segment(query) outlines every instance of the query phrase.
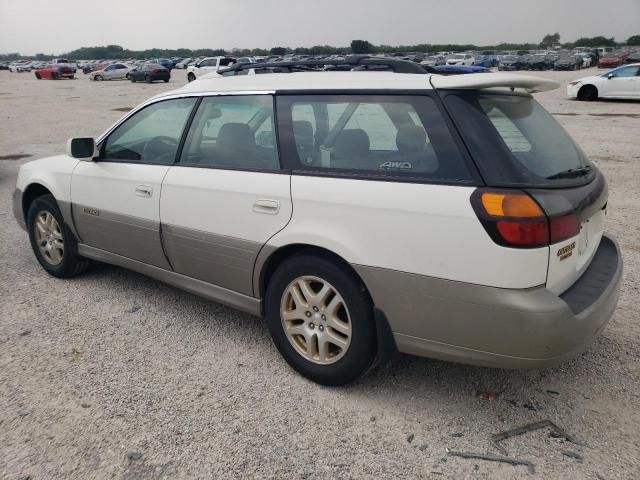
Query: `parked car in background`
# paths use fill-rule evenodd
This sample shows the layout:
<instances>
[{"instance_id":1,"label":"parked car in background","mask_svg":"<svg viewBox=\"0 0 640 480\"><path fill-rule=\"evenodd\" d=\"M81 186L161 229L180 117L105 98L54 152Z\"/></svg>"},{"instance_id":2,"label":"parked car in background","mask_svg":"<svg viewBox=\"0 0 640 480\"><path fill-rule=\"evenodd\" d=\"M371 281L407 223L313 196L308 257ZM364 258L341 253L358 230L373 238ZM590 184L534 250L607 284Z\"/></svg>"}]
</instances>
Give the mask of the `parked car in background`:
<instances>
[{"instance_id":1,"label":"parked car in background","mask_svg":"<svg viewBox=\"0 0 640 480\"><path fill-rule=\"evenodd\" d=\"M592 66L594 56L592 54L585 52L581 52L577 54L580 58L582 62L581 68L588 68Z\"/></svg>"},{"instance_id":2,"label":"parked car in background","mask_svg":"<svg viewBox=\"0 0 640 480\"><path fill-rule=\"evenodd\" d=\"M468 54L454 54L447 57L446 65L463 65L470 66L474 64L474 59L472 55Z\"/></svg>"},{"instance_id":3,"label":"parked car in background","mask_svg":"<svg viewBox=\"0 0 640 480\"><path fill-rule=\"evenodd\" d=\"M567 88L567 95L571 98L576 98L582 100L592 101L601 98L640 99L640 63L622 66L610 71L596 75L579 79L570 83Z\"/></svg>"},{"instance_id":4,"label":"parked car in background","mask_svg":"<svg viewBox=\"0 0 640 480\"><path fill-rule=\"evenodd\" d=\"M0 70L9 70L9 63L3 62L1 63L0 64Z\"/></svg>"},{"instance_id":5,"label":"parked car in background","mask_svg":"<svg viewBox=\"0 0 640 480\"><path fill-rule=\"evenodd\" d=\"M554 81L516 74L450 76L353 71L281 73L202 80L153 98L134 108L98 138L71 138L66 154L25 163L18 173L13 202L16 221L29 233L22 245L51 277L68 278L85 272L91 259L124 267L264 318L275 345L294 370L320 384L337 385L352 382L394 351L446 360L500 368L539 368L575 358L593 342L615 312L624 266L617 242L606 233L605 214L608 203L607 180L558 123L529 93L557 88ZM242 355L237 344L227 354Z\"/></svg>"},{"instance_id":6,"label":"parked car in background","mask_svg":"<svg viewBox=\"0 0 640 480\"><path fill-rule=\"evenodd\" d=\"M173 63L171 59L167 58L159 58L151 61L150 63L157 64L161 65L170 71L173 67Z\"/></svg>"},{"instance_id":7,"label":"parked car in background","mask_svg":"<svg viewBox=\"0 0 640 480\"><path fill-rule=\"evenodd\" d=\"M468 74L475 73L490 73L491 71L489 68L485 67L470 65L438 65L440 66L429 67L439 74L448 75Z\"/></svg>"},{"instance_id":8,"label":"parked car in background","mask_svg":"<svg viewBox=\"0 0 640 480\"><path fill-rule=\"evenodd\" d=\"M196 79L200 76L213 72L217 72L221 68L229 66L236 62L236 59L232 57L220 56L215 57L207 57L200 60L193 65L187 68L187 80L190 82Z\"/></svg>"},{"instance_id":9,"label":"parked car in background","mask_svg":"<svg viewBox=\"0 0 640 480\"><path fill-rule=\"evenodd\" d=\"M504 55L498 64L498 71L515 71L520 70L526 68L526 61L521 56L515 55Z\"/></svg>"},{"instance_id":10,"label":"parked car in background","mask_svg":"<svg viewBox=\"0 0 640 480\"><path fill-rule=\"evenodd\" d=\"M433 66L445 65L444 64L446 63L446 59L442 56L438 55L434 55L432 56L428 56L423 59L420 63L421 65L434 67Z\"/></svg>"},{"instance_id":11,"label":"parked car in background","mask_svg":"<svg viewBox=\"0 0 640 480\"><path fill-rule=\"evenodd\" d=\"M186 69L188 64L189 64L194 60L191 58L186 58L176 64L175 68L178 69Z\"/></svg>"},{"instance_id":12,"label":"parked car in background","mask_svg":"<svg viewBox=\"0 0 640 480\"><path fill-rule=\"evenodd\" d=\"M146 64L146 63L133 69L129 73L129 78L131 82L143 81L149 83L160 80L168 83L170 79L170 70L159 64Z\"/></svg>"},{"instance_id":13,"label":"parked car in background","mask_svg":"<svg viewBox=\"0 0 640 480\"><path fill-rule=\"evenodd\" d=\"M547 54L543 53L538 54L534 54L527 56L526 61L526 70L547 70L553 68L554 63L554 59Z\"/></svg>"},{"instance_id":14,"label":"parked car in background","mask_svg":"<svg viewBox=\"0 0 640 480\"><path fill-rule=\"evenodd\" d=\"M579 70L582 66L583 61L581 57L575 54L568 53L564 54L561 54L554 64L553 69L556 70Z\"/></svg>"},{"instance_id":15,"label":"parked car in background","mask_svg":"<svg viewBox=\"0 0 640 480\"><path fill-rule=\"evenodd\" d=\"M89 74L94 71L101 70L107 67L110 63L105 62L102 62L98 63L90 63L86 65L85 66L82 70L84 74Z\"/></svg>"},{"instance_id":16,"label":"parked car in background","mask_svg":"<svg viewBox=\"0 0 640 480\"><path fill-rule=\"evenodd\" d=\"M620 66L624 63L624 58L621 54L608 53L601 57L598 62L598 68L612 68Z\"/></svg>"},{"instance_id":17,"label":"parked car in background","mask_svg":"<svg viewBox=\"0 0 640 480\"><path fill-rule=\"evenodd\" d=\"M110 80L125 79L129 79L129 74L132 69L132 67L126 65L121 63L116 63L107 66L103 69L97 70L92 71L89 76L90 79L96 81Z\"/></svg>"},{"instance_id":18,"label":"parked car in background","mask_svg":"<svg viewBox=\"0 0 640 480\"><path fill-rule=\"evenodd\" d=\"M40 80L41 79L47 79L56 80L64 78L71 79L75 78L75 69L71 65L64 63L50 63L34 71L35 77Z\"/></svg>"},{"instance_id":19,"label":"parked car in background","mask_svg":"<svg viewBox=\"0 0 640 480\"><path fill-rule=\"evenodd\" d=\"M18 62L14 62L9 65L9 71L12 72L16 73L29 72L31 71L31 62L23 61L16 61Z\"/></svg>"}]
</instances>

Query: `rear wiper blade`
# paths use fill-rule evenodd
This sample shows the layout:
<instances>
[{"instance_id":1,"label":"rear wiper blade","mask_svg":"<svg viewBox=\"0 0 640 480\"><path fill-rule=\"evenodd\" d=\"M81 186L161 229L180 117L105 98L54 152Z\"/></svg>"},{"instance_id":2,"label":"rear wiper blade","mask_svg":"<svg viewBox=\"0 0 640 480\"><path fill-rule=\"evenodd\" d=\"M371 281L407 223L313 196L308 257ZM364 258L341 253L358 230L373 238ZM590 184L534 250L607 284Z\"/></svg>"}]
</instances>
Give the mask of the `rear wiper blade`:
<instances>
[{"instance_id":1,"label":"rear wiper blade","mask_svg":"<svg viewBox=\"0 0 640 480\"><path fill-rule=\"evenodd\" d=\"M592 171L592 167L588 165L582 167L569 169L564 171L562 171L548 177L547 178L548 180L566 178L574 178L586 175Z\"/></svg>"}]
</instances>

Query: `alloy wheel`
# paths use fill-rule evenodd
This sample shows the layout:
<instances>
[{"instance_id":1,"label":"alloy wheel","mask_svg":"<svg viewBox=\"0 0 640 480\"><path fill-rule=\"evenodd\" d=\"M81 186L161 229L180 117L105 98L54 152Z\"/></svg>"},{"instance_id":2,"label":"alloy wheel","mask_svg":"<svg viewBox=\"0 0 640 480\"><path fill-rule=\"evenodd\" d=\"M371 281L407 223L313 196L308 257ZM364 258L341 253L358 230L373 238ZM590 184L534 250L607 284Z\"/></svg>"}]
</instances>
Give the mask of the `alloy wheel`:
<instances>
[{"instance_id":1,"label":"alloy wheel","mask_svg":"<svg viewBox=\"0 0 640 480\"><path fill-rule=\"evenodd\" d=\"M64 238L60 226L54 216L50 212L42 210L38 212L35 218L34 227L34 233L36 242L40 253L47 263L54 266L58 265L62 262L64 254Z\"/></svg>"},{"instance_id":2,"label":"alloy wheel","mask_svg":"<svg viewBox=\"0 0 640 480\"><path fill-rule=\"evenodd\" d=\"M295 279L286 287L282 296L280 308L280 315L283 329L288 340L298 354L307 360L317 364L324 365L335 363L345 355L351 342L352 332L352 325L349 311L343 298L337 290L328 282L318 277L312 276L303 276Z\"/></svg>"}]
</instances>

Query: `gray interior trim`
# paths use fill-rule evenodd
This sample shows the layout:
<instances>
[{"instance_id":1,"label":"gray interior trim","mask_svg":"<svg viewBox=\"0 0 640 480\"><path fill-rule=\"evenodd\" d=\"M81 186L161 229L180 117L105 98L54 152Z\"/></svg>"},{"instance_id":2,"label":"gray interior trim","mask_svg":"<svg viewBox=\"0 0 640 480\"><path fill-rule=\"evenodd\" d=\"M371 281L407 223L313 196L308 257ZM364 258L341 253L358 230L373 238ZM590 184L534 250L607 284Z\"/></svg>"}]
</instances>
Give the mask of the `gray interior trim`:
<instances>
[{"instance_id":1,"label":"gray interior trim","mask_svg":"<svg viewBox=\"0 0 640 480\"><path fill-rule=\"evenodd\" d=\"M80 254L84 257L129 269L164 282L168 284L202 297L240 310L256 316L261 316L262 306L259 299L248 296L177 273L166 270L86 245L79 243L78 248Z\"/></svg>"},{"instance_id":2,"label":"gray interior trim","mask_svg":"<svg viewBox=\"0 0 640 480\"><path fill-rule=\"evenodd\" d=\"M134 258L146 264L152 265L169 270L171 268L165 256L160 239L159 222L94 208L74 204L72 211L75 225L82 243L129 258Z\"/></svg>"},{"instance_id":3,"label":"gray interior trim","mask_svg":"<svg viewBox=\"0 0 640 480\"><path fill-rule=\"evenodd\" d=\"M162 223L162 235L164 247L168 258L175 271L185 275L248 295L253 295L252 279L254 262L261 247L260 243Z\"/></svg>"}]
</instances>

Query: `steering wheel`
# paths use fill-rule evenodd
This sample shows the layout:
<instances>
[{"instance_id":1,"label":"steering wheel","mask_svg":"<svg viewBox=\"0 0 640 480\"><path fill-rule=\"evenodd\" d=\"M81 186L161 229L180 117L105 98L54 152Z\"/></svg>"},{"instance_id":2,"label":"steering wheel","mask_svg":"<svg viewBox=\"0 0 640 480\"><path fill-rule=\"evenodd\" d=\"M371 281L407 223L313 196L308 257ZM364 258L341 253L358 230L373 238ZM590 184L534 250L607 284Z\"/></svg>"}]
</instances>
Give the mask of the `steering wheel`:
<instances>
[{"instance_id":1,"label":"steering wheel","mask_svg":"<svg viewBox=\"0 0 640 480\"><path fill-rule=\"evenodd\" d=\"M173 163L174 158L177 150L178 143L176 139L168 136L157 136L148 140L144 146L142 156L144 160L152 161L155 163Z\"/></svg>"}]
</instances>

